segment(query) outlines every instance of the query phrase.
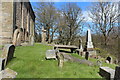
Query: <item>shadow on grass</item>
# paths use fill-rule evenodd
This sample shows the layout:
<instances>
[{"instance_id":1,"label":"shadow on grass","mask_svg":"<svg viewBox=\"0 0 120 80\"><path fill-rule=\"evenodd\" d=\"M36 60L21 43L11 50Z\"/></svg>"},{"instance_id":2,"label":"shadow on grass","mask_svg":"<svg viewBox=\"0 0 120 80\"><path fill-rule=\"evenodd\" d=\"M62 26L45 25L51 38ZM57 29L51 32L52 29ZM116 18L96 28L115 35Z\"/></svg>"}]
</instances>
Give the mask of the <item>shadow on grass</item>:
<instances>
[{"instance_id":1,"label":"shadow on grass","mask_svg":"<svg viewBox=\"0 0 120 80\"><path fill-rule=\"evenodd\" d=\"M59 52L71 53L70 51L63 50L59 50Z\"/></svg>"}]
</instances>

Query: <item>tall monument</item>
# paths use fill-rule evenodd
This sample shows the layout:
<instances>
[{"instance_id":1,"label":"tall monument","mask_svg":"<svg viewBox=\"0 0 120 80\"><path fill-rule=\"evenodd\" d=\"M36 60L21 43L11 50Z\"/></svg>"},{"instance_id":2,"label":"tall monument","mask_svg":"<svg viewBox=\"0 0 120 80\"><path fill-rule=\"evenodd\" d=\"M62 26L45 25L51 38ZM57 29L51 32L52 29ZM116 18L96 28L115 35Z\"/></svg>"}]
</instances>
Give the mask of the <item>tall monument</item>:
<instances>
[{"instance_id":1,"label":"tall monument","mask_svg":"<svg viewBox=\"0 0 120 80\"><path fill-rule=\"evenodd\" d=\"M92 37L91 36L91 32L89 28L87 31L86 44L85 50L88 51L92 51L94 47L93 46Z\"/></svg>"},{"instance_id":2,"label":"tall monument","mask_svg":"<svg viewBox=\"0 0 120 80\"><path fill-rule=\"evenodd\" d=\"M45 43L46 41L46 29L45 31L44 27L42 27L42 43Z\"/></svg>"}]
</instances>

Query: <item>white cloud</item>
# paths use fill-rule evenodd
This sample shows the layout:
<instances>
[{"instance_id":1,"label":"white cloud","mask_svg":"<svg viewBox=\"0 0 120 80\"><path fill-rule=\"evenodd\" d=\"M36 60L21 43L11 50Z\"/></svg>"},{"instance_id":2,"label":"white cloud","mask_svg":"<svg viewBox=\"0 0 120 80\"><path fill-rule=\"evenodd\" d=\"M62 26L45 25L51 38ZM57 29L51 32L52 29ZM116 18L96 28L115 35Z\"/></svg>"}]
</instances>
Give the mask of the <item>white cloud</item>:
<instances>
[{"instance_id":1,"label":"white cloud","mask_svg":"<svg viewBox=\"0 0 120 80\"><path fill-rule=\"evenodd\" d=\"M83 11L83 15L85 18L86 22L92 22L92 19L90 18L88 12L90 11Z\"/></svg>"}]
</instances>

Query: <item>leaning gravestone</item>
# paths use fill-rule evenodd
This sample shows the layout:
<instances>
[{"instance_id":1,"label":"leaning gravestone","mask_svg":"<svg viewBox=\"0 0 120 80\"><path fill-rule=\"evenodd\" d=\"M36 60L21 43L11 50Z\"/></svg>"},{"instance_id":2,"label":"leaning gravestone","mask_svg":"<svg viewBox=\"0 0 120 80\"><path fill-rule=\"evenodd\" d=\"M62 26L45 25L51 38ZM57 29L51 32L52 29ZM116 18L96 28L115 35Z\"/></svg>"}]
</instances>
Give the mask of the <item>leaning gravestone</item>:
<instances>
[{"instance_id":1,"label":"leaning gravestone","mask_svg":"<svg viewBox=\"0 0 120 80\"><path fill-rule=\"evenodd\" d=\"M8 62L9 61L13 58L15 49L15 46L11 44L6 44L8 45L5 45L3 49L2 58L5 58L5 62L4 67Z\"/></svg>"},{"instance_id":2,"label":"leaning gravestone","mask_svg":"<svg viewBox=\"0 0 120 80\"><path fill-rule=\"evenodd\" d=\"M53 59L51 58L56 59L56 50L47 50L46 55L46 59Z\"/></svg>"},{"instance_id":3,"label":"leaning gravestone","mask_svg":"<svg viewBox=\"0 0 120 80\"><path fill-rule=\"evenodd\" d=\"M9 44L5 45L5 46L2 53L4 54L1 54L0 61L0 80L8 80L6 79L11 80L14 78L16 78L17 72L14 71L8 68L6 70L5 67L7 62L12 59L14 54L15 46L11 44Z\"/></svg>"},{"instance_id":4,"label":"leaning gravestone","mask_svg":"<svg viewBox=\"0 0 120 80\"><path fill-rule=\"evenodd\" d=\"M61 69L63 67L64 63L64 57L62 53L58 52L57 55L58 61L58 65Z\"/></svg>"}]
</instances>

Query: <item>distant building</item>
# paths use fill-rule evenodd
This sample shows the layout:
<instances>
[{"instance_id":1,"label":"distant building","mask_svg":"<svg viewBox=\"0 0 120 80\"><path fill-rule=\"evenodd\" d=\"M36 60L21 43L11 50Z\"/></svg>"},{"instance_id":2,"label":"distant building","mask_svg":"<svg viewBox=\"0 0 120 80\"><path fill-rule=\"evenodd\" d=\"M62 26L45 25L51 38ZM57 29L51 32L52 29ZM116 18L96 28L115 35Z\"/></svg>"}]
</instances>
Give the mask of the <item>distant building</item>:
<instances>
[{"instance_id":1,"label":"distant building","mask_svg":"<svg viewBox=\"0 0 120 80\"><path fill-rule=\"evenodd\" d=\"M35 15L33 11L32 7L29 1L29 0L27 1L29 2L23 2L20 0L18 1L20 2L14 2L14 0L11 1L13 2L0 2L0 21L1 19L0 24L0 42L2 45L7 44L8 44L21 45L23 43L30 43L28 44L33 45L34 41L34 35L35 19Z\"/></svg>"}]
</instances>

